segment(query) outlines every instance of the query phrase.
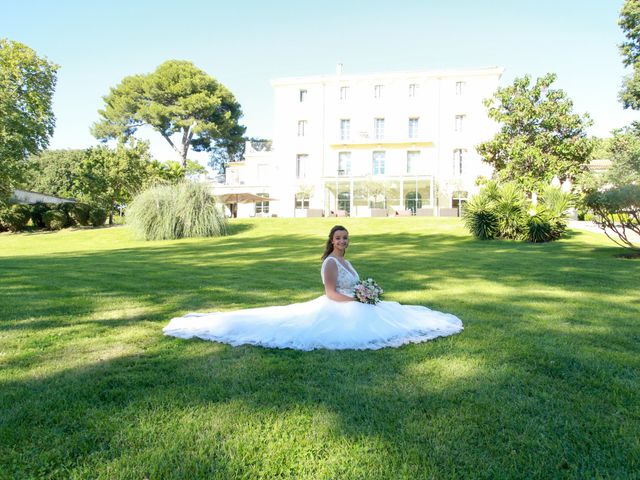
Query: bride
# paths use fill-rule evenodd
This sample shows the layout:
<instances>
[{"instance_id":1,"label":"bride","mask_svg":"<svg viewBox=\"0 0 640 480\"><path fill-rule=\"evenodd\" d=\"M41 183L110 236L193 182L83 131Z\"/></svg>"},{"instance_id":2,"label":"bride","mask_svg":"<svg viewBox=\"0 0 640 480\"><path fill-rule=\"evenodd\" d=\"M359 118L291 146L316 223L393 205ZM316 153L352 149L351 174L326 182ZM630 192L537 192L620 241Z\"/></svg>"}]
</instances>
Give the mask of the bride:
<instances>
[{"instance_id":1,"label":"bride","mask_svg":"<svg viewBox=\"0 0 640 480\"><path fill-rule=\"evenodd\" d=\"M453 315L431 310L423 306L405 305L390 301L381 301L375 305L360 303L354 299L354 287L360 279L356 270L344 257L350 241L348 231L342 226L337 225L331 229L323 257L321 276L326 294L308 302L287 305L256 308L228 312L192 313L173 319L163 330L166 335L182 338L198 338L230 344L234 346L248 344L276 348L290 348L302 350L325 349L376 349L426 341L435 338L459 333L463 328L461 320Z\"/></svg>"}]
</instances>

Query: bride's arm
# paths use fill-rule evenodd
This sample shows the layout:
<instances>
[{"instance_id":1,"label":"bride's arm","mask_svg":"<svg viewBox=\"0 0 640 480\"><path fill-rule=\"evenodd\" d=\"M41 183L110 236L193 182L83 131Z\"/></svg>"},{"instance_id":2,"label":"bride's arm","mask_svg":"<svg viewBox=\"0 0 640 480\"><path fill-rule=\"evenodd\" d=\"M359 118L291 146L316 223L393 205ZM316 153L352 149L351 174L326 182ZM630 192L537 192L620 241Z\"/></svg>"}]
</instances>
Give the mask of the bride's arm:
<instances>
[{"instance_id":1,"label":"bride's arm","mask_svg":"<svg viewBox=\"0 0 640 480\"><path fill-rule=\"evenodd\" d=\"M327 297L332 300L341 302L354 301L354 298L340 293L336 291L336 287L338 271L338 266L332 261L326 264L324 274L324 278L325 292Z\"/></svg>"}]
</instances>

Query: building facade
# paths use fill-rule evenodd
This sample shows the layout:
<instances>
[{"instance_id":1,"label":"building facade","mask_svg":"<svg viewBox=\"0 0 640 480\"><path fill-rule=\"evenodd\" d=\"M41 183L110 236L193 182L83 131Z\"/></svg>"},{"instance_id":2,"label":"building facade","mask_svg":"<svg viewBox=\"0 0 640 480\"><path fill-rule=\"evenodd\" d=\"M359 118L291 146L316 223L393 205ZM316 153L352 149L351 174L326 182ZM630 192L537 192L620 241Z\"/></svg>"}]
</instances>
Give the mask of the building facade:
<instances>
[{"instance_id":1,"label":"building facade","mask_svg":"<svg viewBox=\"0 0 640 480\"><path fill-rule=\"evenodd\" d=\"M491 176L491 167L481 161L474 146L494 135L497 127L487 116L483 100L493 95L503 71L499 68L464 70L353 75L343 75L340 67L336 75L278 79L273 81L275 108L273 149L266 153L248 147L244 162L230 168L223 190L238 188L275 199L266 205L240 206L238 215L316 216L321 215L378 216L402 214L437 215L456 215L461 202L476 190L475 181L478 176Z\"/></svg>"}]
</instances>

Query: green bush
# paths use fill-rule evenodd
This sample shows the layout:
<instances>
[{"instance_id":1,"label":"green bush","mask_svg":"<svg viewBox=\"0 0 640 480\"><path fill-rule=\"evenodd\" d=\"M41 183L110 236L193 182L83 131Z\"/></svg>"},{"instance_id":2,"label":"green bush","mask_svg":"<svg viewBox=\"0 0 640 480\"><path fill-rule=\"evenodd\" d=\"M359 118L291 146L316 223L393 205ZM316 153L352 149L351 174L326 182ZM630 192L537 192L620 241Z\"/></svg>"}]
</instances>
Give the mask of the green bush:
<instances>
[{"instance_id":1,"label":"green bush","mask_svg":"<svg viewBox=\"0 0 640 480\"><path fill-rule=\"evenodd\" d=\"M64 228L70 227L76 225L77 223L71 214L75 204L73 203L61 203L55 205L55 209L61 212L65 215L65 223Z\"/></svg>"},{"instance_id":2,"label":"green bush","mask_svg":"<svg viewBox=\"0 0 640 480\"><path fill-rule=\"evenodd\" d=\"M83 226L90 226L90 216L91 208L88 204L81 203L74 204L69 213L70 215L77 224Z\"/></svg>"},{"instance_id":3,"label":"green bush","mask_svg":"<svg viewBox=\"0 0 640 480\"><path fill-rule=\"evenodd\" d=\"M529 203L521 188L514 183L507 183L496 191L490 191L489 198L494 198L495 211L498 218L498 235L503 238L516 240L523 238L526 227L526 220L528 216Z\"/></svg>"},{"instance_id":4,"label":"green bush","mask_svg":"<svg viewBox=\"0 0 640 480\"><path fill-rule=\"evenodd\" d=\"M46 228L50 230L59 230L66 227L67 221L67 216L64 212L57 209L52 209L44 213L43 218L44 223Z\"/></svg>"},{"instance_id":5,"label":"green bush","mask_svg":"<svg viewBox=\"0 0 640 480\"><path fill-rule=\"evenodd\" d=\"M30 208L28 205L16 204L12 204L2 207L0 213L0 224L2 224L3 230L8 230L14 232L24 230L30 219Z\"/></svg>"},{"instance_id":6,"label":"green bush","mask_svg":"<svg viewBox=\"0 0 640 480\"><path fill-rule=\"evenodd\" d=\"M462 217L465 225L470 232L477 238L483 240L488 240L493 239L498 235L499 229L499 219L497 213L495 212L493 203L486 196L478 195L473 197L465 204Z\"/></svg>"},{"instance_id":7,"label":"green bush","mask_svg":"<svg viewBox=\"0 0 640 480\"><path fill-rule=\"evenodd\" d=\"M51 206L45 203L37 202L31 206L31 217L32 223L35 227L40 228L44 228L46 227L44 219L44 214L51 209Z\"/></svg>"},{"instance_id":8,"label":"green bush","mask_svg":"<svg viewBox=\"0 0 640 480\"><path fill-rule=\"evenodd\" d=\"M530 215L527 222L526 240L533 243L543 243L555 240L554 235L555 234L551 219L547 211L543 209L541 209L533 215Z\"/></svg>"},{"instance_id":9,"label":"green bush","mask_svg":"<svg viewBox=\"0 0 640 480\"><path fill-rule=\"evenodd\" d=\"M631 184L612 188L602 191L594 190L587 192L582 203L593 212L593 221L601 227L610 239L619 245L637 252L640 251L640 244L637 240L637 235L640 235L640 185Z\"/></svg>"},{"instance_id":10,"label":"green bush","mask_svg":"<svg viewBox=\"0 0 640 480\"><path fill-rule=\"evenodd\" d=\"M185 182L175 185L159 185L149 188L138 195L129 206L127 210L127 221L136 237L148 240L175 239L181 238L218 236L226 234L226 220L222 211L218 207L207 185L191 182Z\"/></svg>"},{"instance_id":11,"label":"green bush","mask_svg":"<svg viewBox=\"0 0 640 480\"><path fill-rule=\"evenodd\" d=\"M99 227L104 225L108 217L108 213L106 209L96 206L91 206L89 212L89 224L94 227Z\"/></svg>"},{"instance_id":12,"label":"green bush","mask_svg":"<svg viewBox=\"0 0 640 480\"><path fill-rule=\"evenodd\" d=\"M478 195L472 197L465 207L463 214L463 220L468 230L478 239L485 239L500 238L518 240L526 240L532 242L546 242L559 239L566 229L567 223L566 211L571 204L571 197L555 187L547 187L540 198L540 204L534 209L521 187L514 183L499 185L493 181L487 183Z\"/></svg>"}]
</instances>

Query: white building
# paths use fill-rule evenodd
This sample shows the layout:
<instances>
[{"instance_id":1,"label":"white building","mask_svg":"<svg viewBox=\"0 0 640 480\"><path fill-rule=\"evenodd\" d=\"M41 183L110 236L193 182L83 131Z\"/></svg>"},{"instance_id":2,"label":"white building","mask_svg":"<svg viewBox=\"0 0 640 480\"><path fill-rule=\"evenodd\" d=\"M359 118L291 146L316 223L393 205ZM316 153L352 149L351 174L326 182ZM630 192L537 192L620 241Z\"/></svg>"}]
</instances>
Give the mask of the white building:
<instances>
[{"instance_id":1,"label":"white building","mask_svg":"<svg viewBox=\"0 0 640 480\"><path fill-rule=\"evenodd\" d=\"M483 100L492 96L503 72L502 68L358 75L343 75L340 64L336 75L279 79L272 81L275 95L275 118L273 148L269 153L248 148L244 161L229 167L225 185L215 187L216 193L244 191L276 199L267 203L240 205L238 216L264 215L297 216L330 215L372 216L416 213L424 215L456 215L460 201L476 190L475 181L478 176L491 176L491 167L481 161L474 146L494 135L497 127L487 116Z\"/></svg>"}]
</instances>

